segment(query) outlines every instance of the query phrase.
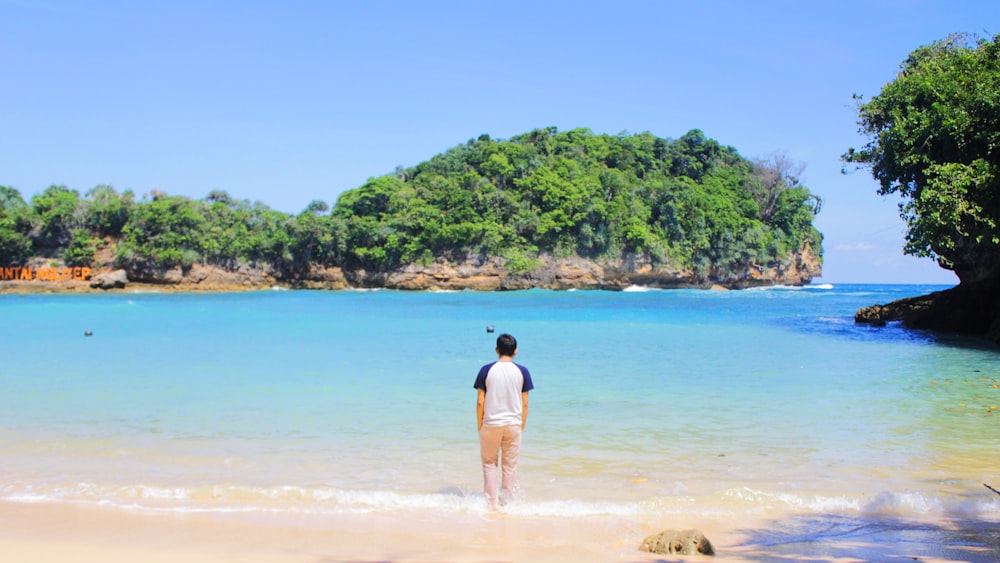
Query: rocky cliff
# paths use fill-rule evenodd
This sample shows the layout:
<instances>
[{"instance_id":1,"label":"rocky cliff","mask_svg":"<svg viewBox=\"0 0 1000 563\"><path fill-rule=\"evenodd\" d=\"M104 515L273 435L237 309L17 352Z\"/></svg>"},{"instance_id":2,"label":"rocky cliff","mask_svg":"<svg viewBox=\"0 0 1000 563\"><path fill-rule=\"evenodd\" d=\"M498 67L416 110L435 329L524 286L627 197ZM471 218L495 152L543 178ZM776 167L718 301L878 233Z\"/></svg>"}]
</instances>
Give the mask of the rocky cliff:
<instances>
[{"instance_id":1,"label":"rocky cliff","mask_svg":"<svg viewBox=\"0 0 1000 563\"><path fill-rule=\"evenodd\" d=\"M503 258L493 257L452 261L441 258L426 266L413 264L386 272L366 272L362 270L342 272L347 285L354 287L373 287L414 290L437 289L511 290L532 288L555 289L593 289L620 290L633 285L670 289L720 286L733 289L773 285L805 285L821 274L821 263L808 247L788 262L771 268L751 266L724 277L710 275L701 277L689 270L666 265L657 266L642 256L628 255L616 260L600 262L577 257L559 258L544 255L538 258L538 267L523 273L513 273L505 270Z\"/></svg>"},{"instance_id":2,"label":"rocky cliff","mask_svg":"<svg viewBox=\"0 0 1000 563\"><path fill-rule=\"evenodd\" d=\"M855 322L880 326L890 322L898 321L908 328L931 330L985 338L1000 345L1000 284L988 281L977 283L963 283L956 287L929 295L905 299L886 304L876 305L862 309L855 314Z\"/></svg>"},{"instance_id":3,"label":"rocky cliff","mask_svg":"<svg viewBox=\"0 0 1000 563\"><path fill-rule=\"evenodd\" d=\"M959 286L932 294L864 308L855 314L855 322L879 325L897 321L909 328L930 330L985 338L1000 345L1000 248L994 244L978 243L970 239L963 239L960 245L949 254L948 260L941 260L942 267L948 266L959 279Z\"/></svg>"},{"instance_id":4,"label":"rocky cliff","mask_svg":"<svg viewBox=\"0 0 1000 563\"><path fill-rule=\"evenodd\" d=\"M542 254L529 272L510 272L501 257L462 257L458 259L439 258L426 265L412 264L386 271L313 266L306 272L290 275L274 271L269 267L244 264L232 269L197 264L187 268L98 271L88 281L67 281L55 283L36 281L2 282L1 288L18 291L67 291L141 289L168 291L235 291L261 289L277 286L299 289L379 288L405 290L511 290L537 288L560 290L571 289L620 290L632 285L671 289L721 287L733 289L773 285L805 285L821 274L821 261L807 246L786 262L770 267L752 265L723 276L711 273L702 277L689 270L666 265L656 265L640 255L627 255L615 260L601 262L577 257L557 258Z\"/></svg>"}]
</instances>

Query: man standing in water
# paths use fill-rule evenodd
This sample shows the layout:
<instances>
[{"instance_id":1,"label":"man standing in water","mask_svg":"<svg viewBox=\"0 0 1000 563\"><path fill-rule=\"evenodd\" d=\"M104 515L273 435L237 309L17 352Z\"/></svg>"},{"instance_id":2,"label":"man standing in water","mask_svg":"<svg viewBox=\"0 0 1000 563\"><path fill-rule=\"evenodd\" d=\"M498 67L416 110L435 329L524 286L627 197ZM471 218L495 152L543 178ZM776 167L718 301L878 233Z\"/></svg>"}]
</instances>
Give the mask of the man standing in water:
<instances>
[{"instance_id":1,"label":"man standing in water","mask_svg":"<svg viewBox=\"0 0 1000 563\"><path fill-rule=\"evenodd\" d=\"M517 352L517 341L511 334L502 334L497 338L496 349L498 360L483 366L478 373L474 386L478 391L477 406L477 416L483 468L485 496L492 509L498 505L497 466L502 453L502 486L499 496L499 503L503 504L512 498L517 489L517 469L522 432L525 426L528 410L528 392L534 388L528 368L512 362Z\"/></svg>"}]
</instances>

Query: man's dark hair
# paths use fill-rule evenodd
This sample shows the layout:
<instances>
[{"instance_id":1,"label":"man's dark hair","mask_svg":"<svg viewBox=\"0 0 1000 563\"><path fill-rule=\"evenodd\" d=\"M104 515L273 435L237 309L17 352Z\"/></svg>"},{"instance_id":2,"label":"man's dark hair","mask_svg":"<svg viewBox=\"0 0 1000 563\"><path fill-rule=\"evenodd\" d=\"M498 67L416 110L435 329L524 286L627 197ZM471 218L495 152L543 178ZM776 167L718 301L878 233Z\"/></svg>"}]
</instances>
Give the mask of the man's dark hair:
<instances>
[{"instance_id":1,"label":"man's dark hair","mask_svg":"<svg viewBox=\"0 0 1000 563\"><path fill-rule=\"evenodd\" d=\"M513 356L517 348L517 341L512 335L504 333L497 338L497 352L503 356Z\"/></svg>"}]
</instances>

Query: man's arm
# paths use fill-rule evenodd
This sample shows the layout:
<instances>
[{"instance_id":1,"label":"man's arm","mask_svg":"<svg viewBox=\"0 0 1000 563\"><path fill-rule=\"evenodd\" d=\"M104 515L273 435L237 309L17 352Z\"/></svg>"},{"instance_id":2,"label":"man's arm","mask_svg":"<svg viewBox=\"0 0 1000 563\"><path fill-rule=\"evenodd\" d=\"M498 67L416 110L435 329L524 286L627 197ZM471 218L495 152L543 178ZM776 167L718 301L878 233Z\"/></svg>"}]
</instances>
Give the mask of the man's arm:
<instances>
[{"instance_id":1,"label":"man's arm","mask_svg":"<svg viewBox=\"0 0 1000 563\"><path fill-rule=\"evenodd\" d=\"M524 430L528 414L528 392L522 392L521 396L522 400L522 430Z\"/></svg>"},{"instance_id":2,"label":"man's arm","mask_svg":"<svg viewBox=\"0 0 1000 563\"><path fill-rule=\"evenodd\" d=\"M484 414L485 396L485 392L481 389L477 389L478 392L477 397L477 404L476 408L477 416L477 430L481 429L483 424Z\"/></svg>"}]
</instances>

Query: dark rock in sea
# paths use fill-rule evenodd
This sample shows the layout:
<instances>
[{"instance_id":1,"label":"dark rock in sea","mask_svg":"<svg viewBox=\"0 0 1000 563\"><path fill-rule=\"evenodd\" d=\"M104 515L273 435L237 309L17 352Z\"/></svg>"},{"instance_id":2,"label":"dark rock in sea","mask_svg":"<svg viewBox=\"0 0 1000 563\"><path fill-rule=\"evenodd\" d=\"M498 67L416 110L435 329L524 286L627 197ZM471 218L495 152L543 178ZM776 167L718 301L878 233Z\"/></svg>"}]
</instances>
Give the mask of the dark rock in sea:
<instances>
[{"instance_id":1,"label":"dark rock in sea","mask_svg":"<svg viewBox=\"0 0 1000 563\"><path fill-rule=\"evenodd\" d=\"M972 284L961 284L953 288L923 296L904 299L881 305L875 305L861 309L855 315L855 322L879 326L892 321L901 321L906 328L931 330L986 338L1000 345L1000 289L997 284L983 282Z\"/></svg>"},{"instance_id":2,"label":"dark rock in sea","mask_svg":"<svg viewBox=\"0 0 1000 563\"><path fill-rule=\"evenodd\" d=\"M100 289L121 289L125 287L129 281L125 270L117 270L106 272L93 276L90 282L90 287Z\"/></svg>"},{"instance_id":3,"label":"dark rock in sea","mask_svg":"<svg viewBox=\"0 0 1000 563\"><path fill-rule=\"evenodd\" d=\"M639 547L639 550L657 554L675 554L690 555L695 554L714 555L714 550L709 540L698 529L680 531L674 530L666 530L658 534L650 536L644 539Z\"/></svg>"}]
</instances>

